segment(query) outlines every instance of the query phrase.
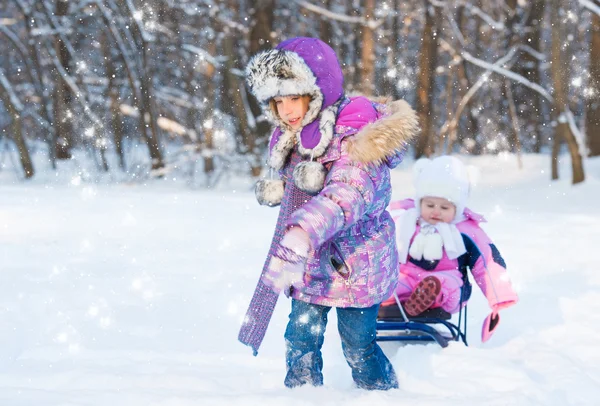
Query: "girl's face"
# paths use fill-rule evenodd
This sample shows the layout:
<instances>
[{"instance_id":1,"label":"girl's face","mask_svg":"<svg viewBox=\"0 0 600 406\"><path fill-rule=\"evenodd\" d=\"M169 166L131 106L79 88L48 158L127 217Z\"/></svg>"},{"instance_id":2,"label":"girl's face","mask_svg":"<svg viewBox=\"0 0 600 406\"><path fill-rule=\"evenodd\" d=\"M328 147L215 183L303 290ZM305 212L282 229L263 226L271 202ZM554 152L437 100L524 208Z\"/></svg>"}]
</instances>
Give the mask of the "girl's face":
<instances>
[{"instance_id":1,"label":"girl's face","mask_svg":"<svg viewBox=\"0 0 600 406\"><path fill-rule=\"evenodd\" d=\"M310 96L306 95L302 96L294 96L287 96L275 97L274 99L278 114L282 121L289 125L292 129L296 130L300 128L303 119L308 110L310 101Z\"/></svg>"},{"instance_id":2,"label":"girl's face","mask_svg":"<svg viewBox=\"0 0 600 406\"><path fill-rule=\"evenodd\" d=\"M426 196L421 199L420 208L422 218L429 223L434 225L441 222L450 223L454 219L456 212L456 206L448 200L444 198Z\"/></svg>"}]
</instances>

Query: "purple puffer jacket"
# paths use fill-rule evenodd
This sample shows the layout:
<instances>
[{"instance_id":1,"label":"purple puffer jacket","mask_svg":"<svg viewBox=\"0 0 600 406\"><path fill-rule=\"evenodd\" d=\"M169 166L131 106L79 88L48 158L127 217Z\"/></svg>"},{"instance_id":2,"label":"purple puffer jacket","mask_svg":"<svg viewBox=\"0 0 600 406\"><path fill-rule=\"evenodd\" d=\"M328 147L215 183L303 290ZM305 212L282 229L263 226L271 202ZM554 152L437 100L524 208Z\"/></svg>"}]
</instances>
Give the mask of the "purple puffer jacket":
<instances>
[{"instance_id":1,"label":"purple puffer jacket","mask_svg":"<svg viewBox=\"0 0 600 406\"><path fill-rule=\"evenodd\" d=\"M363 97L348 99L344 97L342 70L333 49L319 39L300 37L286 40L273 49L264 51L251 58L246 69L247 83L262 107L265 115L276 127L270 139L268 165L273 170L279 171L283 181L271 180L257 183L257 197L261 204L281 205L274 236L259 280L238 336L241 342L252 347L256 356L277 301L278 293L273 291L263 279L271 259L288 227L299 226L309 233L313 248L309 254L305 274L305 287L292 292L294 298L312 303L340 307L367 307L384 300L390 295L395 285L398 264L393 221L385 209L390 199L390 170L401 161L402 150L418 130L418 121L415 113L406 102L400 100L384 105L376 104ZM269 103L275 96L309 95L311 99L300 131L296 132L270 110Z\"/></svg>"},{"instance_id":2,"label":"purple puffer jacket","mask_svg":"<svg viewBox=\"0 0 600 406\"><path fill-rule=\"evenodd\" d=\"M320 305L340 307L369 307L388 298L396 285L398 272L398 258L395 240L395 225L387 209L391 197L390 170L400 163L403 153L398 152L378 162L361 162L347 151L346 142L366 125L380 118L380 113L368 99L360 97L342 103L336 124L333 140L323 156L317 159L329 169L323 190L290 216L286 226L299 226L309 233L313 249L309 254L304 278L305 288L293 290L292 297L304 301ZM292 177L293 165L286 165L281 172L283 180ZM299 153L294 149L290 162L294 162L293 155Z\"/></svg>"}]
</instances>

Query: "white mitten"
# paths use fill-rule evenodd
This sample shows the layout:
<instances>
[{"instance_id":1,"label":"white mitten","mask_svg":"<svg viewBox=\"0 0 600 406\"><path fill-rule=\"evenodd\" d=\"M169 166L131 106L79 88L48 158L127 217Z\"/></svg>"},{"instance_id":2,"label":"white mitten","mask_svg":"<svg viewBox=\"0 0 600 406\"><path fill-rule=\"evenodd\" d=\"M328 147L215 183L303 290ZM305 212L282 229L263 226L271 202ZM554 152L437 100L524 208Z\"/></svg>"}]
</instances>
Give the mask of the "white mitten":
<instances>
[{"instance_id":1,"label":"white mitten","mask_svg":"<svg viewBox=\"0 0 600 406\"><path fill-rule=\"evenodd\" d=\"M434 226L428 225L423 225L419 232L415 237L410 247L409 252L411 257L417 260L425 259L430 261L441 259L443 254L443 241L441 235L436 230Z\"/></svg>"},{"instance_id":2,"label":"white mitten","mask_svg":"<svg viewBox=\"0 0 600 406\"><path fill-rule=\"evenodd\" d=\"M310 248L310 244L308 235L301 227L293 227L287 231L275 251L269 263L265 276L265 283L271 287L276 292L283 291L286 296L290 296L292 288L299 288L303 286L304 273L308 252Z\"/></svg>"},{"instance_id":3,"label":"white mitten","mask_svg":"<svg viewBox=\"0 0 600 406\"><path fill-rule=\"evenodd\" d=\"M430 261L437 260L441 259L443 254L443 241L441 235L438 233L433 233L425 236L425 240L423 250L423 258Z\"/></svg>"}]
</instances>

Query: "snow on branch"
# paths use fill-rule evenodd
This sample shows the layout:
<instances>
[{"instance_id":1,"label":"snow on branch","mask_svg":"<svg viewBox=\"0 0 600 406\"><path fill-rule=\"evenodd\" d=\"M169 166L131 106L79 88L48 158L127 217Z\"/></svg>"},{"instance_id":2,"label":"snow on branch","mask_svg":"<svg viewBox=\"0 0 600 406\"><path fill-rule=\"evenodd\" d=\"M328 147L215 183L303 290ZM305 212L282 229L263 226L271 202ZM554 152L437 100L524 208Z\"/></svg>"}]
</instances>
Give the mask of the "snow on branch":
<instances>
[{"instance_id":1,"label":"snow on branch","mask_svg":"<svg viewBox=\"0 0 600 406\"><path fill-rule=\"evenodd\" d=\"M466 60L475 65L505 76L539 93L550 102L554 102L553 97L541 86L512 71L501 67L496 64L492 64L472 56L468 51L462 51L461 56Z\"/></svg>"},{"instance_id":2,"label":"snow on branch","mask_svg":"<svg viewBox=\"0 0 600 406\"><path fill-rule=\"evenodd\" d=\"M16 2L22 13L27 16L31 14L31 7L22 0L16 0Z\"/></svg>"},{"instance_id":3,"label":"snow on branch","mask_svg":"<svg viewBox=\"0 0 600 406\"><path fill-rule=\"evenodd\" d=\"M98 0L83 0L78 4L77 4L73 10L73 12L85 11L86 8L95 6Z\"/></svg>"},{"instance_id":4,"label":"snow on branch","mask_svg":"<svg viewBox=\"0 0 600 406\"><path fill-rule=\"evenodd\" d=\"M202 102L196 98L191 96L186 93L181 92L177 92L177 94L173 94L175 89L163 87L158 89L155 94L158 99L164 100L184 108L193 109Z\"/></svg>"},{"instance_id":5,"label":"snow on branch","mask_svg":"<svg viewBox=\"0 0 600 406\"><path fill-rule=\"evenodd\" d=\"M324 16L332 20L356 24L360 24L368 27L372 29L376 29L383 24L383 20L377 20L367 19L363 17L357 17L345 15L346 14L335 13L325 8L312 4L308 1L296 0L296 3L302 7L310 11Z\"/></svg>"},{"instance_id":6,"label":"snow on branch","mask_svg":"<svg viewBox=\"0 0 600 406\"><path fill-rule=\"evenodd\" d=\"M43 27L38 27L31 30L31 36L34 37L41 37L52 36L58 34L72 34L72 30L69 28L70 29L64 28L56 29L49 26L41 26Z\"/></svg>"},{"instance_id":7,"label":"snow on branch","mask_svg":"<svg viewBox=\"0 0 600 406\"><path fill-rule=\"evenodd\" d=\"M184 125L175 120L171 119L162 116L157 119L157 125L163 130L167 132L182 136L189 136L193 139L197 138L194 130L188 128ZM119 109L122 114L129 117L138 118L140 114L138 108L127 104L122 103L119 105Z\"/></svg>"},{"instance_id":8,"label":"snow on branch","mask_svg":"<svg viewBox=\"0 0 600 406\"><path fill-rule=\"evenodd\" d=\"M142 13L136 9L134 5L131 0L126 0L126 4L131 16L133 21L144 41L145 42L154 42L154 37L145 30L142 23L143 22L142 17Z\"/></svg>"},{"instance_id":9,"label":"snow on branch","mask_svg":"<svg viewBox=\"0 0 600 406\"><path fill-rule=\"evenodd\" d=\"M85 112L89 117L97 128L100 129L104 128L104 127L101 121L92 110L88 103L85 99L82 92L77 85L73 79L68 73L62 65L58 58L54 49L46 42L45 44L51 60L53 64L69 88L70 88L72 93L82 106Z\"/></svg>"},{"instance_id":10,"label":"snow on branch","mask_svg":"<svg viewBox=\"0 0 600 406\"><path fill-rule=\"evenodd\" d=\"M28 59L27 54L28 56L28 52L26 47L15 33L14 33L4 25L0 25L0 32L7 36L16 47L17 49L24 59Z\"/></svg>"},{"instance_id":11,"label":"snow on branch","mask_svg":"<svg viewBox=\"0 0 600 406\"><path fill-rule=\"evenodd\" d=\"M446 16L451 27L456 36L460 43L463 48L466 48L467 45L463 35L456 22L452 15L452 14L447 5L444 9Z\"/></svg>"},{"instance_id":12,"label":"snow on branch","mask_svg":"<svg viewBox=\"0 0 600 406\"><path fill-rule=\"evenodd\" d=\"M463 47L458 53L447 41L443 41L446 47L450 48L455 55L468 61L473 64L486 69L486 75L490 70L520 83L529 88L534 90L553 103L553 97L543 87L508 69L502 68L500 61L505 60L510 60L514 55L517 50L522 50L530 54L539 60L545 60L545 55L528 46L522 45L518 45L511 48L505 57L501 58L498 62L492 64L477 58L472 55L464 49L466 45L465 41L446 3L436 0L431 0L434 6L442 8L446 11L446 14L454 33Z\"/></svg>"},{"instance_id":13,"label":"snow on branch","mask_svg":"<svg viewBox=\"0 0 600 406\"><path fill-rule=\"evenodd\" d=\"M493 29L498 31L502 31L506 28L503 22L494 20L493 18L479 8L469 3L461 2L461 4L473 14L479 17ZM449 17L449 21L451 25L455 25L454 18L452 17L452 13L447 2L438 0L431 0L431 4L439 8L443 8L447 13ZM462 38L462 34L459 29L457 33Z\"/></svg>"},{"instance_id":14,"label":"snow on branch","mask_svg":"<svg viewBox=\"0 0 600 406\"><path fill-rule=\"evenodd\" d=\"M123 38L120 44L125 45L129 45L129 50L133 56L132 58L137 62L139 66L143 66L143 63L139 54L139 48L133 34L130 23L124 23L125 27L122 30L123 35L115 35L114 38ZM111 21L110 19L111 32L114 30L119 31L116 25L118 21L124 20L131 21L129 17L122 15L118 5L112 0L106 0L107 7L100 7L100 10L106 14L110 15ZM123 57L127 54L123 45L122 50ZM103 2L98 0L98 6L101 6ZM117 18L112 17L116 14Z\"/></svg>"},{"instance_id":15,"label":"snow on branch","mask_svg":"<svg viewBox=\"0 0 600 406\"><path fill-rule=\"evenodd\" d=\"M600 16L600 6L589 0L579 0L580 5L589 10Z\"/></svg>"},{"instance_id":16,"label":"snow on branch","mask_svg":"<svg viewBox=\"0 0 600 406\"><path fill-rule=\"evenodd\" d=\"M65 35L71 33L71 27L62 25L55 15L55 13L51 10L46 2L43 2L44 8L45 13L51 25L54 32L51 34L58 34L62 43L66 48L71 57L74 58L77 53L69 40ZM70 25L70 21L62 19L63 21ZM32 32L36 30L34 29Z\"/></svg>"},{"instance_id":17,"label":"snow on branch","mask_svg":"<svg viewBox=\"0 0 600 406\"><path fill-rule=\"evenodd\" d=\"M555 99L542 87L513 72L508 69L502 67L509 63L513 58L518 50L524 50L531 53L531 49L526 49L530 47L519 45L511 47L507 54L492 64L479 60L463 50L460 56L447 41L442 40L442 45L450 50L455 57L463 57L470 62L478 66L482 67L486 70L477 81L461 99L452 119L445 122L439 133L444 134L449 131L452 133L451 137L454 138L454 133L458 125L458 121L464 109L474 95L489 79L490 74L493 72L504 75L506 77L515 80L536 91L551 102ZM544 57L539 52L537 56Z\"/></svg>"},{"instance_id":18,"label":"snow on branch","mask_svg":"<svg viewBox=\"0 0 600 406\"><path fill-rule=\"evenodd\" d=\"M519 43L518 48L526 52L535 58L539 60L538 61L542 62L546 60L546 55L536 50L530 46L528 45L520 44Z\"/></svg>"},{"instance_id":19,"label":"snow on branch","mask_svg":"<svg viewBox=\"0 0 600 406\"><path fill-rule=\"evenodd\" d=\"M15 109L20 113L23 109L23 105L17 96L12 87L10 81L6 77L2 68L0 68L0 84L5 91L9 98L10 102Z\"/></svg>"},{"instance_id":20,"label":"snow on branch","mask_svg":"<svg viewBox=\"0 0 600 406\"><path fill-rule=\"evenodd\" d=\"M14 44L16 48L21 55L23 61L27 67L27 73L30 78L34 84L38 92L42 93L42 87L41 82L37 82L35 79L34 73L39 74L33 66L32 66L29 54L29 52L26 47L18 37L18 36L5 26L0 24L0 32L8 37L10 41Z\"/></svg>"},{"instance_id":21,"label":"snow on branch","mask_svg":"<svg viewBox=\"0 0 600 406\"><path fill-rule=\"evenodd\" d=\"M471 13L479 17L489 25L492 29L500 31L505 29L505 26L503 22L494 20L493 18L479 8L468 3L464 5Z\"/></svg>"},{"instance_id":22,"label":"snow on branch","mask_svg":"<svg viewBox=\"0 0 600 406\"><path fill-rule=\"evenodd\" d=\"M31 117L41 126L50 133L54 131L52 127L48 121L43 117L41 117L35 110L26 107L22 112L22 116L23 118L27 117Z\"/></svg>"},{"instance_id":23,"label":"snow on branch","mask_svg":"<svg viewBox=\"0 0 600 406\"><path fill-rule=\"evenodd\" d=\"M488 70L482 74L478 80L468 91L462 98L459 103L452 119L445 122L442 126L440 133L444 134L450 130L452 133L451 138L455 138L454 134L458 125L459 119L464 109L475 94L488 80L492 70ZM499 59L493 64L496 66L501 66L506 64L513 58L517 51L517 47L512 47L506 55ZM455 50L444 40L442 40L442 45L449 47L454 54Z\"/></svg>"},{"instance_id":24,"label":"snow on branch","mask_svg":"<svg viewBox=\"0 0 600 406\"><path fill-rule=\"evenodd\" d=\"M222 62L223 62L227 59L222 57L220 58L214 57L207 51L201 48L188 44L183 44L182 49L192 53L198 55L202 61L206 61L212 65L216 68L219 68Z\"/></svg>"},{"instance_id":25,"label":"snow on branch","mask_svg":"<svg viewBox=\"0 0 600 406\"><path fill-rule=\"evenodd\" d=\"M139 81L136 75L134 67L135 65L134 61L131 61L126 49L126 46L124 40L114 22L115 20L110 9L109 9L100 1L95 1L96 5L100 11L105 24L108 28L108 31L114 40L121 54L127 73L130 83L132 92L137 99L138 95L137 89Z\"/></svg>"},{"instance_id":26,"label":"snow on branch","mask_svg":"<svg viewBox=\"0 0 600 406\"><path fill-rule=\"evenodd\" d=\"M15 46L19 53L21 54L22 60L27 67L27 74L32 82L34 87L37 93L44 94L43 85L41 81L40 74L37 70L32 64L31 58L29 52L25 46L17 36L10 30L6 27L0 24L0 33L6 35L9 39Z\"/></svg>"}]
</instances>

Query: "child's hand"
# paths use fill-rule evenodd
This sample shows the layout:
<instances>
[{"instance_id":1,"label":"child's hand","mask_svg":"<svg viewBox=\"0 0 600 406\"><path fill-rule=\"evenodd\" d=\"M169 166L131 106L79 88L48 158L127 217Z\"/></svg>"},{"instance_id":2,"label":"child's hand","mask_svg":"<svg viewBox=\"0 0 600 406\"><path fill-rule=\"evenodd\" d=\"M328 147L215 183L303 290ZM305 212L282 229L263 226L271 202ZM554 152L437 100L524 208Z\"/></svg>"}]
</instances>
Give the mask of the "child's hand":
<instances>
[{"instance_id":1,"label":"child's hand","mask_svg":"<svg viewBox=\"0 0 600 406\"><path fill-rule=\"evenodd\" d=\"M483 343L489 340L495 331L500 321L499 312L499 306L494 306L491 313L486 317L483 323L482 328L482 334L481 339Z\"/></svg>"},{"instance_id":2,"label":"child's hand","mask_svg":"<svg viewBox=\"0 0 600 406\"><path fill-rule=\"evenodd\" d=\"M265 283L271 287L276 293L283 291L287 298L290 296L292 287L299 288L304 285L303 280L305 266L310 245L308 235L305 231L298 227L295 227L286 232L281 242L275 251L265 274Z\"/></svg>"}]
</instances>

